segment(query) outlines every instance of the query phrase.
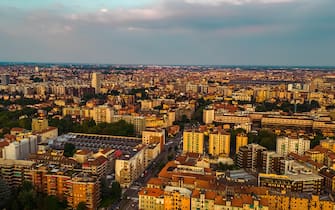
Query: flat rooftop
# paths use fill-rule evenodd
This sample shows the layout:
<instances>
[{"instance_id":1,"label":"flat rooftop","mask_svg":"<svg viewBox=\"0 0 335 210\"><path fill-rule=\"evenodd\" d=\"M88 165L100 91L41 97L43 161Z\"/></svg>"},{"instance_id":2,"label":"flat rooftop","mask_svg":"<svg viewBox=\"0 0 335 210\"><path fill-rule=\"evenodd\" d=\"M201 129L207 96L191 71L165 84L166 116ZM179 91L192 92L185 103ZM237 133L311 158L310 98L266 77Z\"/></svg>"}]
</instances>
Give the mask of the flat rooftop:
<instances>
[{"instance_id":1,"label":"flat rooftop","mask_svg":"<svg viewBox=\"0 0 335 210\"><path fill-rule=\"evenodd\" d=\"M133 157L137 152L143 148L141 138L129 137L114 136L104 135L91 134L75 133L69 133L58 137L57 139L52 142L52 147L56 149L64 149L65 143L71 143L75 145L76 149L81 149L81 150L85 149L90 151L97 152L101 149L109 148L121 151L123 156L118 159L125 159Z\"/></svg>"},{"instance_id":2,"label":"flat rooftop","mask_svg":"<svg viewBox=\"0 0 335 210\"><path fill-rule=\"evenodd\" d=\"M248 180L256 180L256 177L247 172L243 169L238 169L240 170L233 170L228 172L230 173L229 177L235 180L239 179Z\"/></svg>"}]
</instances>

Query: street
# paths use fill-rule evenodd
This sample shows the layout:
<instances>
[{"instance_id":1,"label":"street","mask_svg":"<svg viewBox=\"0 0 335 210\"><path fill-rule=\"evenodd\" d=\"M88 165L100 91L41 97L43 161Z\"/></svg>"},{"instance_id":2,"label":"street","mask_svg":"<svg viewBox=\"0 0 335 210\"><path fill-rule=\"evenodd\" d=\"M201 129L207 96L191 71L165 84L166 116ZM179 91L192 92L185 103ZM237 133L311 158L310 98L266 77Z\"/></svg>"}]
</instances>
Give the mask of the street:
<instances>
[{"instance_id":1,"label":"street","mask_svg":"<svg viewBox=\"0 0 335 210\"><path fill-rule=\"evenodd\" d=\"M119 203L115 204L110 208L113 209L119 209L123 210L138 209L138 193L141 189L141 188L145 187L150 178L157 176L160 170L161 163L167 163L169 153L174 155L173 156L173 160L175 158L177 151L175 151L175 146L178 146L178 149L180 149L179 146L182 134L182 132L179 132L176 136L172 138L168 138L164 148L164 151L154 160L149 165L146 170L147 171L146 176L142 177L140 176L129 188L125 190L123 194L123 198Z\"/></svg>"}]
</instances>

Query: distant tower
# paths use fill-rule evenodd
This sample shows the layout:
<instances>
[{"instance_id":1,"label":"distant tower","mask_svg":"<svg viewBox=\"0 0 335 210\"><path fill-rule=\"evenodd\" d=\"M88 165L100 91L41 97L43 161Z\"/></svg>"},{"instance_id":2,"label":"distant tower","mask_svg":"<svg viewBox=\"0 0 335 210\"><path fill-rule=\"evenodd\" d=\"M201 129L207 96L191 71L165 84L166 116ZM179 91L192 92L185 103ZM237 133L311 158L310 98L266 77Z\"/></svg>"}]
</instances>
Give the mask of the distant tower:
<instances>
[{"instance_id":1,"label":"distant tower","mask_svg":"<svg viewBox=\"0 0 335 210\"><path fill-rule=\"evenodd\" d=\"M10 82L10 76L7 74L3 74L2 76L1 74L0 80L0 84L3 85L8 85Z\"/></svg>"},{"instance_id":2,"label":"distant tower","mask_svg":"<svg viewBox=\"0 0 335 210\"><path fill-rule=\"evenodd\" d=\"M46 117L47 114L46 111L42 110L38 110L38 116L37 118L33 118L32 121L32 131L35 132L40 132L46 130L48 127L48 119Z\"/></svg>"},{"instance_id":3,"label":"distant tower","mask_svg":"<svg viewBox=\"0 0 335 210\"><path fill-rule=\"evenodd\" d=\"M37 73L39 72L39 68L40 67L36 66L34 72Z\"/></svg>"},{"instance_id":4,"label":"distant tower","mask_svg":"<svg viewBox=\"0 0 335 210\"><path fill-rule=\"evenodd\" d=\"M100 77L100 73L96 72L95 71L92 75L92 84L91 84L94 89L95 87L95 94L99 94L100 92L101 84Z\"/></svg>"}]
</instances>

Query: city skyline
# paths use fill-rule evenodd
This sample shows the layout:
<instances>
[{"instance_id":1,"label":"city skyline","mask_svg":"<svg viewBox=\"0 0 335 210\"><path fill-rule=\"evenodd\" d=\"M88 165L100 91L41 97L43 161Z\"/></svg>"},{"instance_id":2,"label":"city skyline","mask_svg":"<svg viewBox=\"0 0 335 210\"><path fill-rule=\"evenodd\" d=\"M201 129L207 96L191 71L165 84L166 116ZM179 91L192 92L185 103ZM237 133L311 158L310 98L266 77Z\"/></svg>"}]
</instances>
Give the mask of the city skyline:
<instances>
[{"instance_id":1,"label":"city skyline","mask_svg":"<svg viewBox=\"0 0 335 210\"><path fill-rule=\"evenodd\" d=\"M332 23L335 19L332 9L335 2L330 0L313 1L309 0L181 0L164 0L154 1L150 0L132 1L76 1L44 1L34 0L27 4L21 1L1 1L0 6L1 13L0 26L0 61L52 62L81 63L150 64L229 65L320 65L331 66L335 65L332 59L332 50L335 46L335 29Z\"/></svg>"}]
</instances>

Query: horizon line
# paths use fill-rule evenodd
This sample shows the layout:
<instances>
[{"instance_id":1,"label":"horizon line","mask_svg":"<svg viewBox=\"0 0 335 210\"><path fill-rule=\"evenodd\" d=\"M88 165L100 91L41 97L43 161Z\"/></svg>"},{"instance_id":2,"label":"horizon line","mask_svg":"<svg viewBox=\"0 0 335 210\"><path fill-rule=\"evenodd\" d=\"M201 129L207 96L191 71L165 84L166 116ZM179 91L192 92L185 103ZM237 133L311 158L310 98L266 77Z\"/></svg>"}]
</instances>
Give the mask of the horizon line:
<instances>
[{"instance_id":1,"label":"horizon line","mask_svg":"<svg viewBox=\"0 0 335 210\"><path fill-rule=\"evenodd\" d=\"M44 61L0 61L0 65L7 64L46 64L67 65L100 65L121 66L190 66L209 67L213 67L217 66L222 67L276 67L305 68L335 68L335 65L304 65L300 64L296 65L280 64L171 64L139 63L108 63L96 62L98 63L92 62L64 62L58 61L54 62Z\"/></svg>"}]
</instances>

